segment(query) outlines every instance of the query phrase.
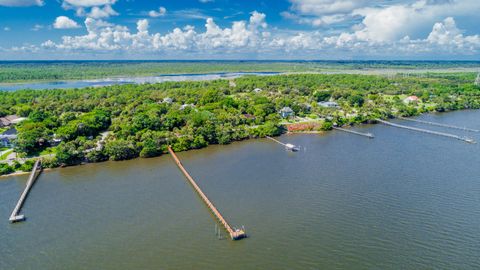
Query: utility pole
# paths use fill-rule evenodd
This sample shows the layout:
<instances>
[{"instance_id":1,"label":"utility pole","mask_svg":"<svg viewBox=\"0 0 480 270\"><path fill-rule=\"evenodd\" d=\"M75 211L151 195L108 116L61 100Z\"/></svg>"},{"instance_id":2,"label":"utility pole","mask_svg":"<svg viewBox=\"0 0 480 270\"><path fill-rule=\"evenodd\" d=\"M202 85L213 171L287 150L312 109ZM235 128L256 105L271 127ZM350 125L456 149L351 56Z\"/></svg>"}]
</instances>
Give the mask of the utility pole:
<instances>
[{"instance_id":1,"label":"utility pole","mask_svg":"<svg viewBox=\"0 0 480 270\"><path fill-rule=\"evenodd\" d=\"M476 86L480 86L480 71L477 75L476 79L474 83Z\"/></svg>"}]
</instances>

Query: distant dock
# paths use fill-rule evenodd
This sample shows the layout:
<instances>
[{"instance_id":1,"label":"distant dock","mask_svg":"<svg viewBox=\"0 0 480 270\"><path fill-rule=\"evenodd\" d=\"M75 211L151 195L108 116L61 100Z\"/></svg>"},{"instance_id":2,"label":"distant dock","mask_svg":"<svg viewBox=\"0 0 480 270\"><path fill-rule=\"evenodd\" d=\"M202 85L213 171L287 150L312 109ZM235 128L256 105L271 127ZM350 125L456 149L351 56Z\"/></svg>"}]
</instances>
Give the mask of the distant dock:
<instances>
[{"instance_id":1,"label":"distant dock","mask_svg":"<svg viewBox=\"0 0 480 270\"><path fill-rule=\"evenodd\" d=\"M269 136L267 136L265 137L279 144L284 146L286 150L292 151L293 152L299 151L300 149L299 147L289 143L284 143Z\"/></svg>"},{"instance_id":2,"label":"distant dock","mask_svg":"<svg viewBox=\"0 0 480 270\"><path fill-rule=\"evenodd\" d=\"M401 116L397 118L408 121L420 123L434 126L443 127L453 129L461 130L471 132L480 132L480 130L468 128L466 127L462 127L451 125L440 123L433 122L410 118L402 117Z\"/></svg>"},{"instance_id":3,"label":"distant dock","mask_svg":"<svg viewBox=\"0 0 480 270\"><path fill-rule=\"evenodd\" d=\"M40 159L37 159L34 165L29 177L25 188L19 199L19 200L16 205L10 216L9 220L11 223L20 222L25 220L25 216L19 214L24 203L24 202L28 195L35 181L38 177L42 169L41 167L41 163Z\"/></svg>"},{"instance_id":4,"label":"distant dock","mask_svg":"<svg viewBox=\"0 0 480 270\"><path fill-rule=\"evenodd\" d=\"M366 137L372 139L374 138L374 135L371 133L364 133L356 131L343 128L337 127L332 127L332 129L341 131L357 135Z\"/></svg>"},{"instance_id":5,"label":"distant dock","mask_svg":"<svg viewBox=\"0 0 480 270\"><path fill-rule=\"evenodd\" d=\"M451 138L469 143L476 143L473 139L459 136L457 135L441 132L434 131L430 130L413 127L397 124L380 119L375 120L386 125L392 126L395 127L424 133L429 134Z\"/></svg>"},{"instance_id":6,"label":"distant dock","mask_svg":"<svg viewBox=\"0 0 480 270\"><path fill-rule=\"evenodd\" d=\"M184 167L179 159L171 147L169 145L168 150L170 154L179 168L199 195L215 216L218 220L224 227L229 234L232 240L237 240L248 237L243 229L236 229L232 228L226 220L221 214L196 183L195 181Z\"/></svg>"}]
</instances>

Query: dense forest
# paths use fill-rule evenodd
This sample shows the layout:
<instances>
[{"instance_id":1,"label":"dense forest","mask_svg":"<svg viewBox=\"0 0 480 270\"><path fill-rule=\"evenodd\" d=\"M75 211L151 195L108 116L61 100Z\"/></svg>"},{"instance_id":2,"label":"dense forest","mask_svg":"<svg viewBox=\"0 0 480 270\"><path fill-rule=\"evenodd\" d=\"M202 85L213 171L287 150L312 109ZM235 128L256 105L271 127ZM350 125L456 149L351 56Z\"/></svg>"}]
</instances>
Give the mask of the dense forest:
<instances>
[{"instance_id":1,"label":"dense forest","mask_svg":"<svg viewBox=\"0 0 480 270\"><path fill-rule=\"evenodd\" d=\"M94 162L158 156L165 152L167 145L171 145L177 151L199 148L212 144L227 144L233 141L268 135L278 135L285 132L285 125L304 121L318 123L318 129L328 130L334 125L348 125L370 121L376 118L389 118L397 115L410 116L429 111L444 111L471 108L480 108L480 88L473 84L476 74L470 73L436 74L430 76L407 77L399 76L394 77L340 74L336 75L304 74L269 76L245 76L231 81L225 80L194 82L167 82L158 84L120 85L96 88L44 90L23 90L12 92L0 92L0 116L14 114L29 118L16 126L18 133L15 150L21 156L44 156L46 166L74 165L83 162ZM279 111L285 107L291 107L296 117L281 118ZM0 173L7 173L26 165L16 164L11 166L3 164L0 169ZM341 108L326 108L319 105L320 101L335 101ZM404 98L411 95L419 97L419 102L405 103ZM54 141L62 142L53 148Z\"/></svg>"},{"instance_id":2,"label":"dense forest","mask_svg":"<svg viewBox=\"0 0 480 270\"><path fill-rule=\"evenodd\" d=\"M479 68L480 62L452 61L35 61L31 62L25 61L15 62L11 61L0 61L0 83L8 83L40 81L75 80L105 78L111 76L154 76L164 74L178 74L224 72L341 72L345 70L394 69L406 70L419 69L423 70L444 68Z\"/></svg>"}]
</instances>

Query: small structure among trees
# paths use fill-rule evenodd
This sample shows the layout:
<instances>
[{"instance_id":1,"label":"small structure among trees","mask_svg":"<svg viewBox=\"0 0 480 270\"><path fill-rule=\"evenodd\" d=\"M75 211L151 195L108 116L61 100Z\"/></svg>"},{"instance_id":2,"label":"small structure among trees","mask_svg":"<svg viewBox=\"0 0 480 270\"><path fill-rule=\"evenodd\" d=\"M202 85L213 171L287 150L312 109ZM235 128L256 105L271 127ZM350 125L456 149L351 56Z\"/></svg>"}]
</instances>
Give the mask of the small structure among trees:
<instances>
[{"instance_id":1,"label":"small structure among trees","mask_svg":"<svg viewBox=\"0 0 480 270\"><path fill-rule=\"evenodd\" d=\"M279 112L282 118L287 118L293 116L294 116L294 111L289 107L283 107Z\"/></svg>"}]
</instances>

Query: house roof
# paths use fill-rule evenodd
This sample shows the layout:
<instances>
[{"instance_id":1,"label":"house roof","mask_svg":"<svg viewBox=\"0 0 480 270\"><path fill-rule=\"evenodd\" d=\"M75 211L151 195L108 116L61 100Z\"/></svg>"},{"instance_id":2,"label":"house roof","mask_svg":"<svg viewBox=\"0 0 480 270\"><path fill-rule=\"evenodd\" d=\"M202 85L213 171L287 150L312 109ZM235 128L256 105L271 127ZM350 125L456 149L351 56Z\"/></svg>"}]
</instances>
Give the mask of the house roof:
<instances>
[{"instance_id":1,"label":"house roof","mask_svg":"<svg viewBox=\"0 0 480 270\"><path fill-rule=\"evenodd\" d=\"M282 112L291 113L294 111L289 107L284 107L279 111Z\"/></svg>"}]
</instances>

